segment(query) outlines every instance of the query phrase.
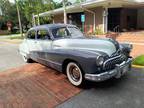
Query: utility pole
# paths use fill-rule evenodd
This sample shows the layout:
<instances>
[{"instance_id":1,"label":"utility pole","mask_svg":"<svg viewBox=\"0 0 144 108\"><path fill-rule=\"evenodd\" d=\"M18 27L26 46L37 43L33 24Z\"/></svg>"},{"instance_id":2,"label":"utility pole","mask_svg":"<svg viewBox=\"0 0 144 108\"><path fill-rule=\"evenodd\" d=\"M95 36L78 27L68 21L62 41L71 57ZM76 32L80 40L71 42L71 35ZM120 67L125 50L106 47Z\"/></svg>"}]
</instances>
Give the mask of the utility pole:
<instances>
[{"instance_id":1,"label":"utility pole","mask_svg":"<svg viewBox=\"0 0 144 108\"><path fill-rule=\"evenodd\" d=\"M67 24L67 18L66 7L65 0L63 0L63 4L64 12L64 24Z\"/></svg>"},{"instance_id":2,"label":"utility pole","mask_svg":"<svg viewBox=\"0 0 144 108\"><path fill-rule=\"evenodd\" d=\"M18 0L15 0L16 8L17 8L17 12L19 24L20 32L22 38L23 36L22 27L20 14L19 7L17 1Z\"/></svg>"}]
</instances>

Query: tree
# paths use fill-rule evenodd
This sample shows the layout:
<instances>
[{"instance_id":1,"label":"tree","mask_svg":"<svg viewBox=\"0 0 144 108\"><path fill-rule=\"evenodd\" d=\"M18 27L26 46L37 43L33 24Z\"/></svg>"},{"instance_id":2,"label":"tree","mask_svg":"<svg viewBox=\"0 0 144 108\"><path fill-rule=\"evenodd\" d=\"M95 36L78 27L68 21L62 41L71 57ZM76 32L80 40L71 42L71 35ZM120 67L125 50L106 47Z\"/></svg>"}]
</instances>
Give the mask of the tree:
<instances>
[{"instance_id":1,"label":"tree","mask_svg":"<svg viewBox=\"0 0 144 108\"><path fill-rule=\"evenodd\" d=\"M76 0L75 4L76 3L86 2L86 0Z\"/></svg>"},{"instance_id":2,"label":"tree","mask_svg":"<svg viewBox=\"0 0 144 108\"><path fill-rule=\"evenodd\" d=\"M52 0L20 0L22 1L21 6L25 16L27 20L31 23L32 23L32 14L36 14L39 15L39 13L40 13L54 9L54 5ZM50 16L49 16L46 18L47 17L41 18L41 22L43 22L43 20L50 20Z\"/></svg>"},{"instance_id":3,"label":"tree","mask_svg":"<svg viewBox=\"0 0 144 108\"><path fill-rule=\"evenodd\" d=\"M10 3L9 0L1 0L0 3L0 8L2 13L1 17L2 21L1 19L1 24L6 25L7 22L9 21L13 23L14 25L18 23L18 20L14 17L18 14L16 14L16 9L14 5L15 4Z\"/></svg>"},{"instance_id":4,"label":"tree","mask_svg":"<svg viewBox=\"0 0 144 108\"><path fill-rule=\"evenodd\" d=\"M19 7L21 17L22 27L27 29L30 27L28 26L32 24L32 14L38 15L43 12L44 12L58 8L63 7L62 1L61 3L57 3L52 0L17 0L17 3ZM7 21L11 21L12 22L14 26L18 26L18 18L16 17L17 15L16 4L8 2L10 1L8 0L0 0L0 10L2 11L2 15L0 15L0 25L6 25ZM52 21L52 17L50 14L49 16L41 17L40 18L40 23L42 24L46 23L50 23ZM68 1L68 0L65 0L66 6L69 5L73 4L69 2Z\"/></svg>"},{"instance_id":5,"label":"tree","mask_svg":"<svg viewBox=\"0 0 144 108\"><path fill-rule=\"evenodd\" d=\"M21 17L19 7L17 0L15 0L16 9L17 9L18 20L19 24L19 28L21 36L22 38L23 36L23 31L21 21Z\"/></svg>"}]
</instances>

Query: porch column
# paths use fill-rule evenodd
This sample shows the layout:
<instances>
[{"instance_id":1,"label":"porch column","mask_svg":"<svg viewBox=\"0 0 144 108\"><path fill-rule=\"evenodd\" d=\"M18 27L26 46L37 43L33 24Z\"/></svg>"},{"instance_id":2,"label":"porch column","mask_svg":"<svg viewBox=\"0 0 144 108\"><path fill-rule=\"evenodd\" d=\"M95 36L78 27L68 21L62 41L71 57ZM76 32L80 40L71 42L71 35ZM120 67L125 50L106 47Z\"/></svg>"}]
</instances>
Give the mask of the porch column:
<instances>
[{"instance_id":1,"label":"porch column","mask_svg":"<svg viewBox=\"0 0 144 108\"><path fill-rule=\"evenodd\" d=\"M40 17L38 13L38 25L40 25Z\"/></svg>"},{"instance_id":2,"label":"porch column","mask_svg":"<svg viewBox=\"0 0 144 108\"><path fill-rule=\"evenodd\" d=\"M64 12L64 24L67 24L67 16L66 9L65 0L63 0L63 4Z\"/></svg>"},{"instance_id":3,"label":"porch column","mask_svg":"<svg viewBox=\"0 0 144 108\"><path fill-rule=\"evenodd\" d=\"M94 25L93 32L95 32L96 28L96 13L94 11Z\"/></svg>"},{"instance_id":4,"label":"porch column","mask_svg":"<svg viewBox=\"0 0 144 108\"><path fill-rule=\"evenodd\" d=\"M104 8L103 15L103 33L107 33L108 31L108 8Z\"/></svg>"},{"instance_id":5,"label":"porch column","mask_svg":"<svg viewBox=\"0 0 144 108\"><path fill-rule=\"evenodd\" d=\"M53 24L55 24L54 18L53 20Z\"/></svg>"},{"instance_id":6,"label":"porch column","mask_svg":"<svg viewBox=\"0 0 144 108\"><path fill-rule=\"evenodd\" d=\"M51 16L52 20L52 23L55 24L54 15Z\"/></svg>"}]
</instances>

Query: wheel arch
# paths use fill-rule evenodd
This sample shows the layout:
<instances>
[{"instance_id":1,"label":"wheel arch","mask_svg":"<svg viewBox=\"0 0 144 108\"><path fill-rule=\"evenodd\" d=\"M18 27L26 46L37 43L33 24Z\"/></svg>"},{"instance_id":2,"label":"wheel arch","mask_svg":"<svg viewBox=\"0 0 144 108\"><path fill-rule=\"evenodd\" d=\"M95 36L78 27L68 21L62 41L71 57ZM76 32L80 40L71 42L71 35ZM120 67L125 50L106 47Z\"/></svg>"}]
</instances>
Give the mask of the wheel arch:
<instances>
[{"instance_id":1,"label":"wheel arch","mask_svg":"<svg viewBox=\"0 0 144 108\"><path fill-rule=\"evenodd\" d=\"M18 49L20 54L24 56L28 56L29 54L29 48L27 44L26 45L25 41L22 41L24 42L19 45L19 49Z\"/></svg>"},{"instance_id":2,"label":"wheel arch","mask_svg":"<svg viewBox=\"0 0 144 108\"><path fill-rule=\"evenodd\" d=\"M80 66L81 70L82 70L81 66L79 62L73 59L68 58L64 60L62 64L62 71L65 75L66 73L66 68L68 64L68 63L72 62L76 63Z\"/></svg>"}]
</instances>

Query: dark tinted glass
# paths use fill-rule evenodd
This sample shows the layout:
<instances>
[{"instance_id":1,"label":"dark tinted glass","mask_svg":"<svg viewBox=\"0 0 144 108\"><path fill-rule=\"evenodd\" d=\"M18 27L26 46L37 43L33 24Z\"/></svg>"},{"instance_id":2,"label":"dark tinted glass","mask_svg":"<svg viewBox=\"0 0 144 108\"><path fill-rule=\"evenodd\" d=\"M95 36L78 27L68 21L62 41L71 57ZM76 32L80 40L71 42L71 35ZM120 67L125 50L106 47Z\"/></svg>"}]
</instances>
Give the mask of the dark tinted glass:
<instances>
[{"instance_id":1,"label":"dark tinted glass","mask_svg":"<svg viewBox=\"0 0 144 108\"><path fill-rule=\"evenodd\" d=\"M27 38L31 39L35 39L35 30L32 30L28 32L27 37Z\"/></svg>"},{"instance_id":2,"label":"dark tinted glass","mask_svg":"<svg viewBox=\"0 0 144 108\"><path fill-rule=\"evenodd\" d=\"M64 28L57 28L52 30L52 35L53 33L54 38L62 38L70 36L69 32L68 32L67 28L63 27Z\"/></svg>"},{"instance_id":3,"label":"dark tinted glass","mask_svg":"<svg viewBox=\"0 0 144 108\"><path fill-rule=\"evenodd\" d=\"M38 30L37 33L37 39L42 39L43 40L50 39L50 36L47 30Z\"/></svg>"}]
</instances>

